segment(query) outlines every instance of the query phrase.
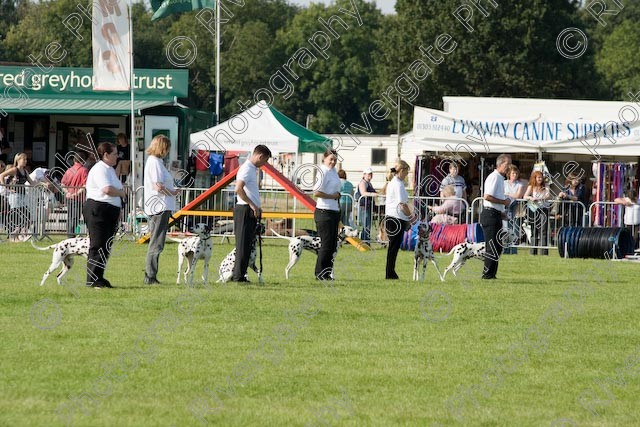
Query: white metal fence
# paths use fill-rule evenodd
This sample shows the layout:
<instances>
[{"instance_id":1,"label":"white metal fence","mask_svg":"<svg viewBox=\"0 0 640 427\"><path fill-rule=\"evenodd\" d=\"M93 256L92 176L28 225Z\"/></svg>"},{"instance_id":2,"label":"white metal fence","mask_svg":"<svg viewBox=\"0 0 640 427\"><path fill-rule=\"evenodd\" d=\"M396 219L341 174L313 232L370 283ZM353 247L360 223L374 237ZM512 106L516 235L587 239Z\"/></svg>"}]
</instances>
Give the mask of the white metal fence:
<instances>
[{"instance_id":1,"label":"white metal fence","mask_svg":"<svg viewBox=\"0 0 640 427\"><path fill-rule=\"evenodd\" d=\"M0 230L5 238L16 240L26 240L30 235L40 239L56 233L69 236L87 234L82 214L84 200L84 188L62 187L58 193L43 185L0 185ZM548 206L534 210L528 200L518 199L508 211L508 226L517 237L514 247L545 250L556 247L559 229L566 226L627 226L637 242L639 226L623 223L627 207L609 202L592 203L587 209L583 203L563 200L550 200ZM209 198L190 215L177 222L172 231L187 232L195 223L211 224L214 235L223 236L233 235L233 223L231 213L237 200L232 185ZM410 203L419 218L446 224L477 223L482 207L482 198L475 198L470 207L464 199L445 199L438 197L410 197ZM343 223L360 229L362 239L368 242L376 242L385 210L385 196L363 196L356 200L348 193L341 196L340 204ZM315 229L313 219L288 219L284 217L286 212L310 213L312 212L285 190L260 190L263 212L283 212L283 218L265 218L268 237L271 229L281 234L292 235L296 229ZM123 205L122 230L138 237L146 233L146 216L143 209L143 187L139 187L135 192L129 192L129 196ZM183 188L177 197L177 206L181 207L191 202L208 189ZM450 210L442 213L437 209L446 202Z\"/></svg>"}]
</instances>

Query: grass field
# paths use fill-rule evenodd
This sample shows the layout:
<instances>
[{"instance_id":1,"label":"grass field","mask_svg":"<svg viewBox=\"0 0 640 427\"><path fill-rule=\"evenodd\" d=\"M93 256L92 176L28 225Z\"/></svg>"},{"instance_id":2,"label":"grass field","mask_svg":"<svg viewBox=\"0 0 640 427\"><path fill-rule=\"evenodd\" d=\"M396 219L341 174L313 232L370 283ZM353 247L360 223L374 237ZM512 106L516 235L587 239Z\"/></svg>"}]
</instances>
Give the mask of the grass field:
<instances>
[{"instance_id":1,"label":"grass field","mask_svg":"<svg viewBox=\"0 0 640 427\"><path fill-rule=\"evenodd\" d=\"M430 264L425 283L411 282L412 255L401 251L397 268L402 281L383 281L386 250L361 253L347 246L338 253L336 280L329 288L311 279L316 256L306 252L286 282L283 277L288 254L284 242L267 241L264 247L265 284L258 285L252 272L249 286L215 284L218 264L232 246L215 245L209 286L191 289L175 283L177 243L168 243L161 258L160 287L142 285L145 247L125 241L116 248L105 275L116 288L97 290L73 286L83 280L84 261L79 259L64 287L51 276L44 287L37 286L51 259L51 252L35 251L30 244L1 244L2 273L0 377L0 426L81 426L294 426L298 425L387 426L485 425L491 426L640 426L640 316L638 292L638 265L600 260L561 260L553 250L549 257L503 256L497 281L479 281L481 262L470 260L457 277L441 284ZM450 259L441 256L439 266L442 271Z\"/></svg>"}]
</instances>

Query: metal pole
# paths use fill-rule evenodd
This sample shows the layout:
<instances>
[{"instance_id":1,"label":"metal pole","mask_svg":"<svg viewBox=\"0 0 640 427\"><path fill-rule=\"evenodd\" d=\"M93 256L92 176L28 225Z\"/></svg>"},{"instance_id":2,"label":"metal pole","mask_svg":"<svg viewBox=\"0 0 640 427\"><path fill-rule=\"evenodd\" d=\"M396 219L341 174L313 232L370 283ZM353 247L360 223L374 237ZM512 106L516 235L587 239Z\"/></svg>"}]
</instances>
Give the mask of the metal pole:
<instances>
[{"instance_id":1,"label":"metal pole","mask_svg":"<svg viewBox=\"0 0 640 427\"><path fill-rule=\"evenodd\" d=\"M401 146L400 125L401 105L401 101L400 96L398 96L397 111L397 134L398 132L397 139L397 156L399 160L401 157L401 152L402 148Z\"/></svg>"},{"instance_id":2,"label":"metal pole","mask_svg":"<svg viewBox=\"0 0 640 427\"><path fill-rule=\"evenodd\" d=\"M132 21L131 5L130 4L128 13L129 17L129 33L130 77L130 98L131 102L130 133L130 146L131 168L130 172L131 176L130 182L131 186L131 194L129 198L129 206L134 223L135 226L135 210L137 201L136 200L135 188L136 180L136 151L135 130L134 87L135 86L134 69L133 47L132 30L133 30Z\"/></svg>"},{"instance_id":3,"label":"metal pole","mask_svg":"<svg viewBox=\"0 0 640 427\"><path fill-rule=\"evenodd\" d=\"M215 110L216 114L216 124L219 124L219 116L220 94L220 1L216 0L216 13L215 17L216 33L215 41L216 49L216 106Z\"/></svg>"}]
</instances>

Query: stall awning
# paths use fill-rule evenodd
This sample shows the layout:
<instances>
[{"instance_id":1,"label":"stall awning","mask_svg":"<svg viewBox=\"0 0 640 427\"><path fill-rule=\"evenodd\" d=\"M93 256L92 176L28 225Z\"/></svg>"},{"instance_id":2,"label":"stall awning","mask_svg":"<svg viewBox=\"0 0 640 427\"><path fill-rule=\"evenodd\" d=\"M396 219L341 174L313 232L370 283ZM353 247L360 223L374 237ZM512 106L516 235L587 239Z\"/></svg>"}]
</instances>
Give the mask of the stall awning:
<instances>
[{"instance_id":1,"label":"stall awning","mask_svg":"<svg viewBox=\"0 0 640 427\"><path fill-rule=\"evenodd\" d=\"M0 99L0 110L9 113L38 114L65 114L88 115L126 115L131 113L130 100L78 99L63 99L29 98L28 100ZM134 100L134 109L136 112L140 110L160 105L168 104L172 104L174 100Z\"/></svg>"}]
</instances>

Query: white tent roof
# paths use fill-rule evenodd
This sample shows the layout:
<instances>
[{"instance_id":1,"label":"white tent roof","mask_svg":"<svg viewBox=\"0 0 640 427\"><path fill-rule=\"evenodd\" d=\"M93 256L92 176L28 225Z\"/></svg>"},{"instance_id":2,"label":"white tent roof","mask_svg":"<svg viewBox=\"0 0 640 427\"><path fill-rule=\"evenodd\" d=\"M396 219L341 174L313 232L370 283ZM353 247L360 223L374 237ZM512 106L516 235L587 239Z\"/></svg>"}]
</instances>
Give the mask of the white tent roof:
<instances>
[{"instance_id":1,"label":"white tent roof","mask_svg":"<svg viewBox=\"0 0 640 427\"><path fill-rule=\"evenodd\" d=\"M483 98L445 97L445 103L451 111L447 112L421 107L414 107L413 133L406 137L406 144L420 144L424 150L446 152L505 153L533 152L623 156L640 156L640 106L636 109L633 104L617 102L510 99L506 98Z\"/></svg>"},{"instance_id":2,"label":"white tent roof","mask_svg":"<svg viewBox=\"0 0 640 427\"><path fill-rule=\"evenodd\" d=\"M215 151L238 151L243 152L252 151L255 146L261 144L267 145L273 153L295 153L298 149L299 138L285 129L273 114L268 105L263 100L227 121L214 127L190 135L191 149Z\"/></svg>"}]
</instances>

